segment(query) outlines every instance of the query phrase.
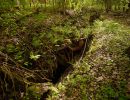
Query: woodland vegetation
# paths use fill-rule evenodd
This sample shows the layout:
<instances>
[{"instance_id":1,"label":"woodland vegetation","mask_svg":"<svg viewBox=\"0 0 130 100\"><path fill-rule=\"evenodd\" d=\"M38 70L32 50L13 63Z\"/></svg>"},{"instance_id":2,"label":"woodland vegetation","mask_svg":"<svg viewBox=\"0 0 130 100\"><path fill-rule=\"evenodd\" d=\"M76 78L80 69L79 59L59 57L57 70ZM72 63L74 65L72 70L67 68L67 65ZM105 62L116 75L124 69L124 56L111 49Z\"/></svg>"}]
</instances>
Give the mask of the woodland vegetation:
<instances>
[{"instance_id":1,"label":"woodland vegetation","mask_svg":"<svg viewBox=\"0 0 130 100\"><path fill-rule=\"evenodd\" d=\"M0 0L0 100L130 100L130 0Z\"/></svg>"}]
</instances>

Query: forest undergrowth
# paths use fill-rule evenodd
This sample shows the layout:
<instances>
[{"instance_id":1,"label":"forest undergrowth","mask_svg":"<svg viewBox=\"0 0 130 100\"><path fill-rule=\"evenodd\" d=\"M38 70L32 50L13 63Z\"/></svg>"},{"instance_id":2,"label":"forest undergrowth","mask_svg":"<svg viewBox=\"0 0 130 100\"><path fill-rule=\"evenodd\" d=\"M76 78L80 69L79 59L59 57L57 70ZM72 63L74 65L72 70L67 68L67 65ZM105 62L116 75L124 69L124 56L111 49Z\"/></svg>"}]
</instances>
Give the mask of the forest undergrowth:
<instances>
[{"instance_id":1,"label":"forest undergrowth","mask_svg":"<svg viewBox=\"0 0 130 100\"><path fill-rule=\"evenodd\" d=\"M34 11L27 9L29 10L19 10L15 11L3 12L0 16L0 71L7 74L2 74L5 79L0 79L5 81L1 83L0 93L4 92L6 94L1 95L6 98L7 94L9 98L17 98L21 96L21 92L26 92L23 96L24 100L39 100L42 94L49 89L52 91L49 95L48 100L106 100L130 100L130 57L129 53L130 41L129 17L122 15L117 17L114 12L111 14L101 13L101 18L96 20L92 26L89 25L89 17L96 11L90 11L86 10L79 12L73 12L65 14L61 12L51 12L42 10L38 11L35 8ZM74 66L74 70L65 77L63 77L57 85L53 85L49 79L53 73L53 69L55 69L55 56L54 52L61 49L65 46L71 46L71 40L78 40L82 38L86 38L89 34L93 34L94 36L93 40L88 52L85 53L84 57L81 56L79 61L73 62L69 62ZM9 90L19 91L20 93L16 93L9 95L12 91ZM47 70L50 74L50 77L46 76ZM37 79L33 80L32 77ZM48 69L48 66L52 66Z\"/></svg>"}]
</instances>

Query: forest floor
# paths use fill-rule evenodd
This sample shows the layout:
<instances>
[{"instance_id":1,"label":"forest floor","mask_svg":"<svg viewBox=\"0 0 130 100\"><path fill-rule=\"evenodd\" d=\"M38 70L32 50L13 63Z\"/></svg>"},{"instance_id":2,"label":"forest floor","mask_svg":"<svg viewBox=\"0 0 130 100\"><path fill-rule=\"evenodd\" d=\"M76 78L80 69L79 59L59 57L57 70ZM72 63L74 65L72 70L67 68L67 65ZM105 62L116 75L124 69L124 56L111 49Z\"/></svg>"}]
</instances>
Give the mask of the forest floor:
<instances>
[{"instance_id":1,"label":"forest floor","mask_svg":"<svg viewBox=\"0 0 130 100\"><path fill-rule=\"evenodd\" d=\"M92 27L92 33L95 35L91 48L82 61L75 64L74 63L75 68L74 72L65 79L62 84L64 86L59 85L59 87L56 87L61 91L59 92L53 92L55 93L53 94L57 93L57 97L54 95L49 99L58 99L62 98L62 100L116 100L114 99L122 100L126 100L130 99L130 60L127 54L126 55L126 51L130 44L130 36L129 31L130 33L129 21L130 19L128 14L124 15L125 14L121 14L115 15L118 13L112 13L108 14L103 14L102 16L104 20L95 23L94 27ZM82 21L84 22L88 21L89 16L83 16L88 20Z\"/></svg>"},{"instance_id":2,"label":"forest floor","mask_svg":"<svg viewBox=\"0 0 130 100\"><path fill-rule=\"evenodd\" d=\"M52 90L52 94L49 96L48 100L126 100L130 99L130 59L128 53L127 48L130 48L130 20L129 15L119 14L115 13L105 14L100 15L102 16L101 20L96 20L93 26L89 26L89 20L90 12L86 13L75 14L71 16L69 15L64 15L60 13L54 13L46 12L48 13L41 12L34 14L30 11L18 11L13 13L3 14L0 17L1 26L0 28L1 32L0 41L1 46L0 47L0 51L7 53L11 58L16 59L14 60L27 68L32 69L33 66L27 60L25 56L30 56L31 54L34 56L33 60L37 59L38 53L42 54L46 54L52 50L56 50L60 45L64 44L64 39L78 39L82 37L86 37L90 32L94 35L94 39L91 46L89 51L88 51L83 59L74 63L74 71L66 77L58 84L54 86L49 84L50 85L39 84L33 87L29 88L29 91L33 91L33 93L26 96L35 97L39 96L39 90L41 93L48 88ZM25 46L29 48L28 51Z\"/></svg>"},{"instance_id":3,"label":"forest floor","mask_svg":"<svg viewBox=\"0 0 130 100\"><path fill-rule=\"evenodd\" d=\"M119 15L115 17L115 13L111 14L107 14L103 15L104 19L102 22L96 22L93 28L92 34L93 32L95 35L90 51L86 54L86 56L77 66L75 71L65 80L63 84L65 84L65 91L63 91L63 95L66 94L66 96L63 96L64 100L116 100L114 99L121 100L126 100L130 99L130 60L127 54L126 55L126 51L130 44L129 40L130 38L130 33L129 35L130 30L129 23L129 17L126 15L125 17L121 15L119 17ZM58 97L61 98L63 97Z\"/></svg>"}]
</instances>

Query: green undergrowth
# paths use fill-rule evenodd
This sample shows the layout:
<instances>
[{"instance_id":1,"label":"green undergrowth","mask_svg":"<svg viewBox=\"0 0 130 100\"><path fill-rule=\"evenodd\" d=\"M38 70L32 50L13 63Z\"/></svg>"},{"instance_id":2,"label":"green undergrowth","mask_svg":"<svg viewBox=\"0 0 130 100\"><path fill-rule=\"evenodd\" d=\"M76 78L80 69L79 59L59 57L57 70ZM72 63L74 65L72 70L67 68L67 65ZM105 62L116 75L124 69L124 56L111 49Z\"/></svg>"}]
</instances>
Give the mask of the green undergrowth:
<instances>
[{"instance_id":1,"label":"green undergrowth","mask_svg":"<svg viewBox=\"0 0 130 100\"><path fill-rule=\"evenodd\" d=\"M0 38L0 51L8 57L9 57L9 59L3 61L7 61L6 63L6 67L13 66L13 67L17 66L17 64L21 67L22 67L26 68L30 70L37 67L33 65L33 62L38 61L41 56L45 58L44 62L45 61L49 63L49 65L54 65L52 58L54 57L53 52L59 49L64 47L64 45L68 45L69 44L65 44L64 40L67 39L77 39L86 37L90 32L90 28L87 29L87 23L83 24L83 28L82 26L82 22L80 26L81 27L82 27L80 30L78 25L80 24L77 20L78 19L79 20L78 16L73 19L68 16L62 16L64 15L58 13L57 15L52 13L43 13L45 12L34 13L33 11L27 10L28 11L22 10L17 10L19 11L7 13L9 12L1 13L0 18L0 33L1 31ZM40 96L43 92L43 90L36 89L40 87L36 85L33 85L32 88L27 88L27 92L25 95L24 99L27 100L34 99L39 100ZM15 74L12 72L15 76L14 78L18 79L21 83L21 81L25 81L26 84L26 82L23 77L19 78L19 75L17 75L16 76L17 70ZM5 56L1 55L0 59L4 59ZM57 91L55 87L50 88L55 91ZM9 72L8 74L12 79L12 77ZM2 60L1 60L0 64L3 64ZM80 21L84 22L85 18L84 20ZM76 26L74 24L79 24ZM18 74L22 74L22 71L21 73ZM5 87L7 86L2 86Z\"/></svg>"},{"instance_id":2,"label":"green undergrowth","mask_svg":"<svg viewBox=\"0 0 130 100\"><path fill-rule=\"evenodd\" d=\"M84 58L77 61L74 65L75 70L64 79L61 83L56 86L48 86L52 91L52 95L49 96L48 100L58 100L62 98L64 100L116 100L114 99L122 100L126 100L130 99L130 95L128 93L130 85L129 87L128 83L130 82L129 78L130 74L130 60L124 51L130 46L130 29L114 21L107 20L101 21L96 21L93 26L90 27L88 24L88 16L75 16L73 19L69 16L64 16L60 14L48 13L41 12L36 14L29 10L25 11L26 10L9 13L4 13L0 15L0 33L1 31L0 37L1 41L0 42L0 51L9 55L13 60L26 68L30 69L34 68L33 67L32 61L37 61L40 56L54 56L50 53L62 47L62 43L64 46L64 39L78 39L86 36L91 33L94 34L94 39L90 49L86 54ZM28 92L25 97L25 100L29 100L32 96L34 99L39 100L42 90L39 90L39 85L33 86L27 89ZM51 64L51 61L48 62Z\"/></svg>"},{"instance_id":3,"label":"green undergrowth","mask_svg":"<svg viewBox=\"0 0 130 100\"><path fill-rule=\"evenodd\" d=\"M34 14L35 10L31 12L30 10L24 11L26 10L19 10L15 12L5 13L1 14L0 18L1 28L0 27L1 33L1 41L4 41L4 43L0 42L1 43L0 50L5 52L7 53L13 58L21 64L28 68L31 66L32 67L33 67L30 61L28 61L28 57L29 58L33 60L37 60L40 56L41 55L45 54L50 51L51 51L54 49L55 52L55 49L60 48L59 46L63 44L64 44L64 39L76 39L87 36L88 33L89 35L89 32L86 32L87 26L84 29L83 27L80 31L75 25L72 25L72 22L79 23L67 16L64 17L64 16L58 13L57 14L59 15L43 12L35 13ZM82 33L80 32L83 31Z\"/></svg>"},{"instance_id":4,"label":"green undergrowth","mask_svg":"<svg viewBox=\"0 0 130 100\"><path fill-rule=\"evenodd\" d=\"M126 100L130 99L129 88L129 82L130 82L129 78L130 74L129 75L130 69L130 60L125 52L128 47L129 47L130 43L129 39L130 37L130 30L126 27L123 26L116 22L109 20L106 20L102 21L96 21L93 27L92 26L93 34L95 35L91 48L84 58L81 61L76 63L74 72L66 77L66 79L62 82L62 86L60 83L57 87L58 91L57 95L54 95L50 96L49 100L58 100L63 97L63 100L116 100L114 99L122 100ZM53 90L54 94L56 93Z\"/></svg>"}]
</instances>

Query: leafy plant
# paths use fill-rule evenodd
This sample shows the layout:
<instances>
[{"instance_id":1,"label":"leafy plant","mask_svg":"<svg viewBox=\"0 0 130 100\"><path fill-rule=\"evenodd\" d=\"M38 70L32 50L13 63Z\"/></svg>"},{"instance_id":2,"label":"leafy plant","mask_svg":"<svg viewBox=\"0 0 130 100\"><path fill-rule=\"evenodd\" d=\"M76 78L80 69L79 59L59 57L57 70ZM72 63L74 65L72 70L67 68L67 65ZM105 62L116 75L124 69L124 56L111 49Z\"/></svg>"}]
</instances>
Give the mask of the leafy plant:
<instances>
[{"instance_id":1,"label":"leafy plant","mask_svg":"<svg viewBox=\"0 0 130 100\"><path fill-rule=\"evenodd\" d=\"M35 60L36 60L41 56L32 52L30 52L30 59Z\"/></svg>"},{"instance_id":2,"label":"leafy plant","mask_svg":"<svg viewBox=\"0 0 130 100\"><path fill-rule=\"evenodd\" d=\"M38 47L42 44L40 39L38 38L40 37L35 37L37 36L33 37L32 42L32 44L34 47Z\"/></svg>"},{"instance_id":3,"label":"leafy plant","mask_svg":"<svg viewBox=\"0 0 130 100\"><path fill-rule=\"evenodd\" d=\"M14 45L12 44L8 44L6 47L7 52L12 53L16 51L16 49Z\"/></svg>"}]
</instances>

